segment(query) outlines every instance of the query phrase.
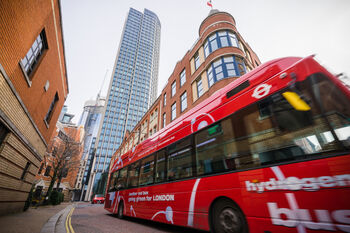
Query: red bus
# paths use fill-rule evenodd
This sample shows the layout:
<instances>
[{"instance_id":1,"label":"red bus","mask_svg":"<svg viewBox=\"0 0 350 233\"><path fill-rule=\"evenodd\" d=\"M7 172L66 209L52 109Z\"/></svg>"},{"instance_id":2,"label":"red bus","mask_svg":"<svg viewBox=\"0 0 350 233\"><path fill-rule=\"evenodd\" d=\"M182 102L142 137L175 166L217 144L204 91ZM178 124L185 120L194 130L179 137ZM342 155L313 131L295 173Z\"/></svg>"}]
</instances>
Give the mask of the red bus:
<instances>
[{"instance_id":1,"label":"red bus","mask_svg":"<svg viewBox=\"0 0 350 233\"><path fill-rule=\"evenodd\" d=\"M110 177L106 193L105 208L119 217L129 216L215 232L240 233L252 232L263 233L296 232L350 232L350 92L339 80L320 65L311 56L304 58L293 57L277 59L260 66L221 89L148 139L117 159L110 167Z\"/></svg>"}]
</instances>

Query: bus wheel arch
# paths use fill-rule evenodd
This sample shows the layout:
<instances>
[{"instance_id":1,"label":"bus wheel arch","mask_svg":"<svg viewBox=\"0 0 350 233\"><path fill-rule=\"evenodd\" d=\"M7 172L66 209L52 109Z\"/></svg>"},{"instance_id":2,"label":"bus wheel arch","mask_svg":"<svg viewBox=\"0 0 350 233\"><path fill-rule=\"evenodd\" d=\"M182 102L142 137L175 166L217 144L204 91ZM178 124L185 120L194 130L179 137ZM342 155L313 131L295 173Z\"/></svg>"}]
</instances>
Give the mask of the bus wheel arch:
<instances>
[{"instance_id":1,"label":"bus wheel arch","mask_svg":"<svg viewBox=\"0 0 350 233\"><path fill-rule=\"evenodd\" d=\"M221 196L216 198L210 205L208 218L209 222L210 231L216 233L248 233L249 231L247 221L245 216L238 204L231 199L225 196Z\"/></svg>"},{"instance_id":2,"label":"bus wheel arch","mask_svg":"<svg viewBox=\"0 0 350 233\"><path fill-rule=\"evenodd\" d=\"M124 209L124 202L122 201L120 201L119 205L118 203L117 218L122 219L124 214L123 215Z\"/></svg>"}]
</instances>

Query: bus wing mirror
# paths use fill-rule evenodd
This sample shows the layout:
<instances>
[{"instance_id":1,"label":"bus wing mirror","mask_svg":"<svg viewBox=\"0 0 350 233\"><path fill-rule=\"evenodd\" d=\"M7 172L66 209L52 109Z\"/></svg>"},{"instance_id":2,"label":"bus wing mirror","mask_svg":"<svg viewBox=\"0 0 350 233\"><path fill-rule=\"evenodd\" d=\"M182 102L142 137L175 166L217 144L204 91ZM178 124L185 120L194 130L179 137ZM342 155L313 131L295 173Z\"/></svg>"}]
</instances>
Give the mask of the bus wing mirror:
<instances>
[{"instance_id":1,"label":"bus wing mirror","mask_svg":"<svg viewBox=\"0 0 350 233\"><path fill-rule=\"evenodd\" d=\"M302 100L298 94L294 92L287 91L282 93L283 96L294 109L298 111L308 111L312 108L303 100Z\"/></svg>"}]
</instances>

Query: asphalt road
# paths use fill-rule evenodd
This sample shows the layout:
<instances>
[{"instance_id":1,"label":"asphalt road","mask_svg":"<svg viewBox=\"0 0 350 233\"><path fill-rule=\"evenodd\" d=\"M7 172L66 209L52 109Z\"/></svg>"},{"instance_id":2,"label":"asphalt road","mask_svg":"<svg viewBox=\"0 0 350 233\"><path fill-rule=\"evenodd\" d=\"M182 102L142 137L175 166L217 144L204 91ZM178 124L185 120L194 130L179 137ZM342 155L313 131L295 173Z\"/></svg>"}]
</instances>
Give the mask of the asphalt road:
<instances>
[{"instance_id":1,"label":"asphalt road","mask_svg":"<svg viewBox=\"0 0 350 233\"><path fill-rule=\"evenodd\" d=\"M175 226L141 219L126 217L122 219L117 218L104 209L102 204L96 204L94 205L86 203L79 203L76 207L72 215L72 224L73 228L76 233L129 233L139 233L137 232L146 233L158 233L162 232L181 233L207 233L204 231L198 231L193 229Z\"/></svg>"}]
</instances>

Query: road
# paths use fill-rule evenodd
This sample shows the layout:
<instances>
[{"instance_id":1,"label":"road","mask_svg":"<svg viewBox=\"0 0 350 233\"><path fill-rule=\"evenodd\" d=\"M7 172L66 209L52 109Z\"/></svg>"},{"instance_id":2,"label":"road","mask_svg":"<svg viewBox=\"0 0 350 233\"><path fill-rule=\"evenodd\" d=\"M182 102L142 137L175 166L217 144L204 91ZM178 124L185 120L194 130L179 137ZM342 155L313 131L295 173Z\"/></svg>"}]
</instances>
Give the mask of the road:
<instances>
[{"instance_id":1,"label":"road","mask_svg":"<svg viewBox=\"0 0 350 233\"><path fill-rule=\"evenodd\" d=\"M136 233L140 232L145 233L159 233L163 232L176 233L207 233L204 231L198 231L193 229L173 226L172 225L155 222L134 218L126 217L122 219L117 218L104 209L102 204L97 204L93 205L88 203L80 203L76 205L76 206L71 218L73 228L76 233L129 233Z\"/></svg>"}]
</instances>

